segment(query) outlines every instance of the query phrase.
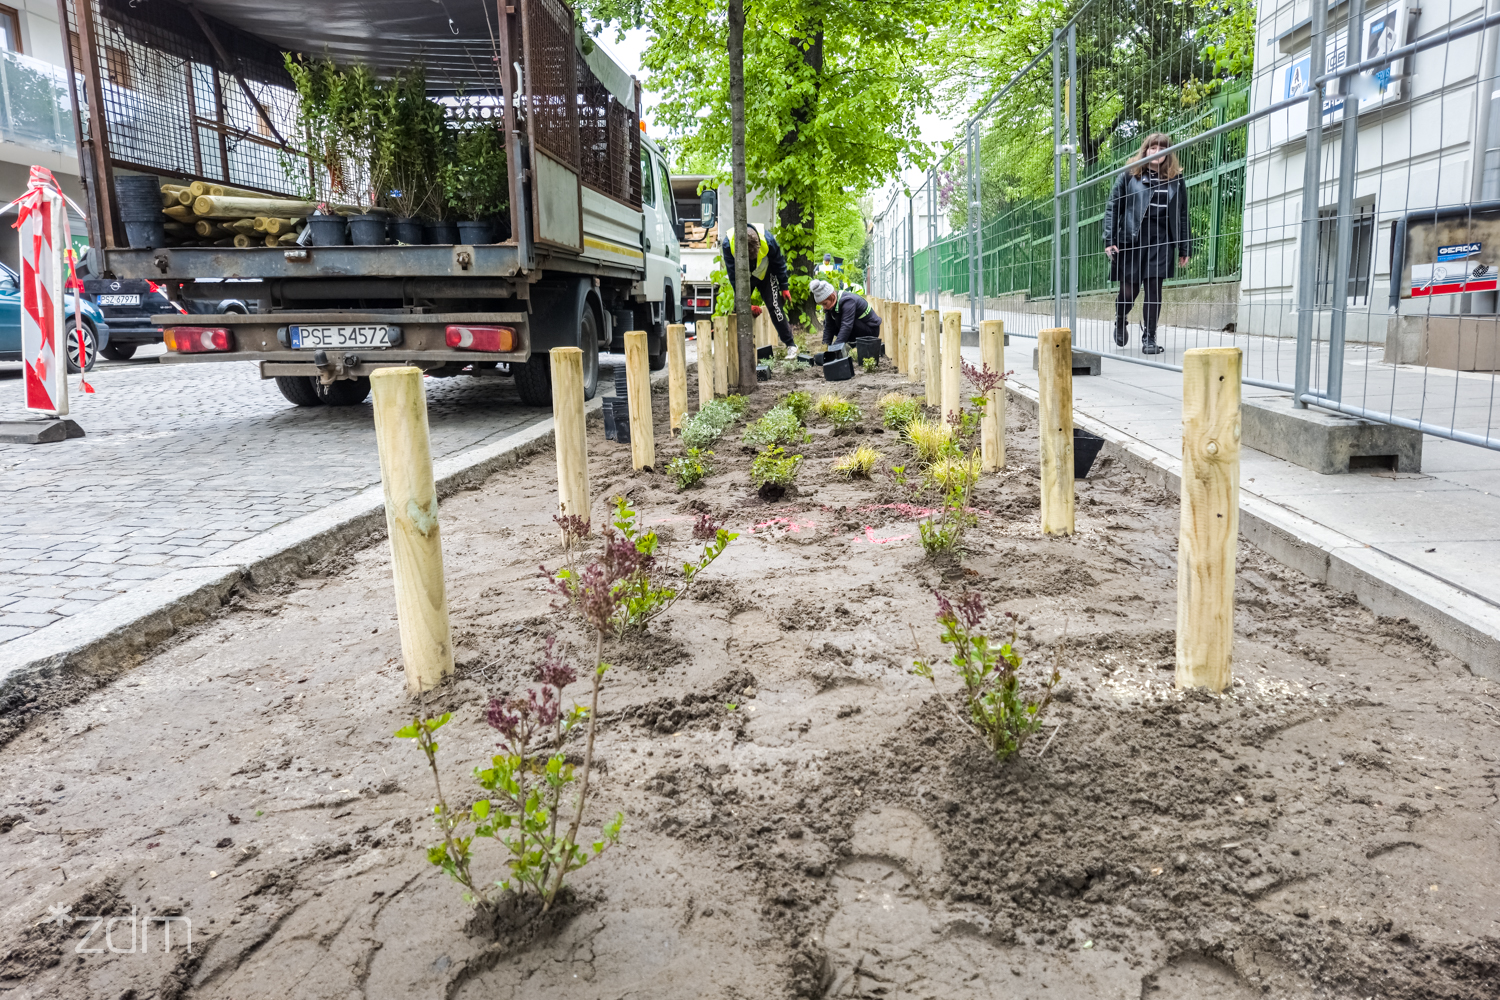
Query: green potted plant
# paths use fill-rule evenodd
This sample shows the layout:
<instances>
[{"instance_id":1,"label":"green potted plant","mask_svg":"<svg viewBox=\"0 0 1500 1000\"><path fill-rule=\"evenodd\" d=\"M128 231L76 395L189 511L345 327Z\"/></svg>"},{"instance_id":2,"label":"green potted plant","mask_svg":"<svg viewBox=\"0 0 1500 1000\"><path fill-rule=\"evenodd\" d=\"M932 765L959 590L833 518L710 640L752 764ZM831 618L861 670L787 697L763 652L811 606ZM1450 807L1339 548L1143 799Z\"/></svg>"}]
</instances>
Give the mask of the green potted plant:
<instances>
[{"instance_id":1,"label":"green potted plant","mask_svg":"<svg viewBox=\"0 0 1500 1000\"><path fill-rule=\"evenodd\" d=\"M494 243L494 216L507 206L508 176L504 145L497 123L492 119L466 116L455 123L451 154L441 169L441 179L447 205L458 214L458 229L462 242L470 244Z\"/></svg>"},{"instance_id":2,"label":"green potted plant","mask_svg":"<svg viewBox=\"0 0 1500 1000\"><path fill-rule=\"evenodd\" d=\"M377 129L373 144L372 171L381 181L379 204L391 211L394 217L390 224L391 236L400 243L418 245L424 241L423 225L419 215L431 203L439 167L438 155L444 140L444 117L442 107L427 98L424 66L417 64L381 84L378 97Z\"/></svg>"},{"instance_id":3,"label":"green potted plant","mask_svg":"<svg viewBox=\"0 0 1500 1000\"><path fill-rule=\"evenodd\" d=\"M284 61L298 94L298 126L309 154L327 173L327 190L334 200L370 205L374 191L371 151L378 112L376 79L366 66L356 65L345 70L329 59L310 59L288 52ZM330 211L309 216L308 225L313 228L315 245L337 245L348 241L347 219ZM300 160L283 156L283 172L304 187L307 198L319 198L321 191ZM368 214L355 217L369 223Z\"/></svg>"}]
</instances>

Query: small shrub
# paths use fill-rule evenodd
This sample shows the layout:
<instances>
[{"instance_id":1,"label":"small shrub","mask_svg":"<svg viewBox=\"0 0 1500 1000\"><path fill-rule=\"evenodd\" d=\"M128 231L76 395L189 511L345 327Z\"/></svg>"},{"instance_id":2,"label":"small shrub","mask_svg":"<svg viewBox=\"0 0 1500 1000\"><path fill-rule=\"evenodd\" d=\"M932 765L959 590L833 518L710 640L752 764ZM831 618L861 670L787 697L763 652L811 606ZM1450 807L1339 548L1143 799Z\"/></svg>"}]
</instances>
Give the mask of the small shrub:
<instances>
[{"instance_id":1,"label":"small shrub","mask_svg":"<svg viewBox=\"0 0 1500 1000\"><path fill-rule=\"evenodd\" d=\"M698 412L684 420L681 434L683 443L690 448L705 448L713 444L744 412L744 397L729 397L724 399L714 399L703 405ZM739 400L738 404L731 400Z\"/></svg>"},{"instance_id":2,"label":"small shrub","mask_svg":"<svg viewBox=\"0 0 1500 1000\"><path fill-rule=\"evenodd\" d=\"M929 557L959 553L964 532L978 522L969 504L973 484L978 481L979 459L977 454L965 455L946 452L928 467L925 474L929 485L941 489L943 498L937 513L920 523L919 531L924 550Z\"/></svg>"},{"instance_id":3,"label":"small shrub","mask_svg":"<svg viewBox=\"0 0 1500 1000\"><path fill-rule=\"evenodd\" d=\"M815 414L822 418L827 418L835 411L849 402L842 394L835 392L828 392L819 396L814 407Z\"/></svg>"},{"instance_id":4,"label":"small shrub","mask_svg":"<svg viewBox=\"0 0 1500 1000\"><path fill-rule=\"evenodd\" d=\"M881 397L877 403L885 427L896 432L904 431L908 424L922 415L922 401L898 392L891 392Z\"/></svg>"},{"instance_id":5,"label":"small shrub","mask_svg":"<svg viewBox=\"0 0 1500 1000\"><path fill-rule=\"evenodd\" d=\"M1022 690L1020 677L1023 661L1015 647L1017 636L1014 615L1006 614L1011 620L1010 640L996 647L982 631L986 614L981 595L967 591L955 602L935 591L938 603L937 619L943 626L942 642L953 647L951 663L963 681L969 728L983 739L991 752L1001 761L1020 750L1025 741L1040 728L1044 712L1051 703L1054 687L1059 681L1063 644L1059 645L1053 668L1042 689L1040 699L1032 702ZM920 659L914 661L913 672L936 683L931 664Z\"/></svg>"},{"instance_id":6,"label":"small shrub","mask_svg":"<svg viewBox=\"0 0 1500 1000\"><path fill-rule=\"evenodd\" d=\"M864 371L868 373L873 373L877 368L878 362L876 358L872 357L867 357L862 360L861 364Z\"/></svg>"},{"instance_id":7,"label":"small shrub","mask_svg":"<svg viewBox=\"0 0 1500 1000\"><path fill-rule=\"evenodd\" d=\"M744 434L744 442L757 448L775 444L794 444L808 440L809 436L794 410L784 405L778 405L748 426Z\"/></svg>"},{"instance_id":8,"label":"small shrub","mask_svg":"<svg viewBox=\"0 0 1500 1000\"><path fill-rule=\"evenodd\" d=\"M839 458L834 464L833 469L847 478L871 478L874 469L882 457L881 453L868 445L861 445L851 452Z\"/></svg>"},{"instance_id":9,"label":"small shrub","mask_svg":"<svg viewBox=\"0 0 1500 1000\"><path fill-rule=\"evenodd\" d=\"M912 445L920 461L925 464L929 464L937 460L951 442L954 433L951 426L942 422L920 417L909 422L905 429L905 435Z\"/></svg>"},{"instance_id":10,"label":"small shrub","mask_svg":"<svg viewBox=\"0 0 1500 1000\"><path fill-rule=\"evenodd\" d=\"M781 446L773 444L762 450L752 463L750 474L752 483L764 498L777 498L794 484L803 461L803 455L786 456Z\"/></svg>"},{"instance_id":11,"label":"small shrub","mask_svg":"<svg viewBox=\"0 0 1500 1000\"><path fill-rule=\"evenodd\" d=\"M967 491L977 483L980 472L980 456L976 453L968 455L949 453L942 454L927 467L924 474L929 484L944 490L945 493L956 484Z\"/></svg>"},{"instance_id":12,"label":"small shrub","mask_svg":"<svg viewBox=\"0 0 1500 1000\"><path fill-rule=\"evenodd\" d=\"M734 415L735 419L743 417L749 406L749 401L746 396L738 394L730 394L723 398L724 404L730 408Z\"/></svg>"},{"instance_id":13,"label":"small shrub","mask_svg":"<svg viewBox=\"0 0 1500 1000\"><path fill-rule=\"evenodd\" d=\"M792 391L783 396L777 405L791 409L796 415L798 420L805 423L813 402L810 393L803 391Z\"/></svg>"},{"instance_id":14,"label":"small shrub","mask_svg":"<svg viewBox=\"0 0 1500 1000\"><path fill-rule=\"evenodd\" d=\"M706 460L713 457L713 452L704 452L698 448L689 448L685 454L674 458L667 463L666 473L674 478L679 490L685 490L697 484L712 471Z\"/></svg>"},{"instance_id":15,"label":"small shrub","mask_svg":"<svg viewBox=\"0 0 1500 1000\"><path fill-rule=\"evenodd\" d=\"M862 419L863 414L857 405L836 393L830 393L819 397L815 407L817 415L827 420L834 425L835 433L847 429Z\"/></svg>"}]
</instances>

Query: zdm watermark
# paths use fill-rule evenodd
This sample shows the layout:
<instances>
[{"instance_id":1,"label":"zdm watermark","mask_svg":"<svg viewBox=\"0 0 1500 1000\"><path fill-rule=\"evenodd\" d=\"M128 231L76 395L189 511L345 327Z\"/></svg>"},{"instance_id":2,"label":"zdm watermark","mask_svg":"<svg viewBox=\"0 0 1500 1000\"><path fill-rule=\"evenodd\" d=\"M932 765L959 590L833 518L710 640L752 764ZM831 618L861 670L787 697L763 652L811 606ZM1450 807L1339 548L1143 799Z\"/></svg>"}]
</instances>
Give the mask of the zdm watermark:
<instances>
[{"instance_id":1,"label":"zdm watermark","mask_svg":"<svg viewBox=\"0 0 1500 1000\"><path fill-rule=\"evenodd\" d=\"M71 906L51 905L42 923L50 922L67 928L79 923L85 927L73 951L77 954L145 954L150 951L149 934L153 924L161 924L162 953L170 952L173 946L173 923L178 924L178 941L186 950L187 955L192 956L192 932L190 919L182 915L162 915L140 914L133 905L128 916L79 915L71 913ZM129 927L129 947L121 947L116 943L115 935L124 935L123 924Z\"/></svg>"}]
</instances>

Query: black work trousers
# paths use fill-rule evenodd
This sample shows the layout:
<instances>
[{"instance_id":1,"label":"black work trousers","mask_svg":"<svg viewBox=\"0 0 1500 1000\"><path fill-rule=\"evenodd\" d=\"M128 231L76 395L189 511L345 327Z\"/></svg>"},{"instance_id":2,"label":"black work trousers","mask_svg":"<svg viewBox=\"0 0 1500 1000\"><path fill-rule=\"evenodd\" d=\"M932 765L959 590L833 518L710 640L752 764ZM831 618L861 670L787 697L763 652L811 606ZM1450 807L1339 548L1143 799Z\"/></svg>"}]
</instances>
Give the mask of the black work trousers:
<instances>
[{"instance_id":1,"label":"black work trousers","mask_svg":"<svg viewBox=\"0 0 1500 1000\"><path fill-rule=\"evenodd\" d=\"M764 307L768 311L781 343L786 346L793 346L795 342L785 310L779 281L774 274L769 273L763 278L758 278L752 275L752 289L760 294Z\"/></svg>"}]
</instances>

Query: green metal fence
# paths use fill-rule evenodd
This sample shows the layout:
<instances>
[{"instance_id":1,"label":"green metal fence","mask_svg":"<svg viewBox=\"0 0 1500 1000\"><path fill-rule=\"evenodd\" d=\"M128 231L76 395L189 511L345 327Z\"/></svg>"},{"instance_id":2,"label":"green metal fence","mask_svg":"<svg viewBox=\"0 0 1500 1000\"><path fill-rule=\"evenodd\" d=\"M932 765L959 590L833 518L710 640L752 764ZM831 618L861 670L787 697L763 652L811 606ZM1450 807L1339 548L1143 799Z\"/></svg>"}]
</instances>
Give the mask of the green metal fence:
<instances>
[{"instance_id":1,"label":"green metal fence","mask_svg":"<svg viewBox=\"0 0 1500 1000\"><path fill-rule=\"evenodd\" d=\"M1246 154L1246 130L1238 128L1186 149L1182 164L1189 197L1189 216L1195 251L1186 271L1168 284L1238 281L1240 276ZM1052 247L1054 236L1053 199L1049 196L1008 205L980 225L981 271L985 297L1019 295L1045 299L1053 295ZM1079 293L1108 290L1109 261L1103 253L1102 226L1112 179L1105 177L1079 194ZM970 294L970 233L965 231L940 239L915 254L915 286L918 296L931 292L931 254L937 256L938 291L960 296ZM1248 89L1242 85L1198 103L1167 130L1181 142L1248 112ZM1103 174L1125 162L1136 149L1135 141L1114 143L1091 167L1090 174ZM1068 227L1065 207L1061 253L1067 254Z\"/></svg>"}]
</instances>

